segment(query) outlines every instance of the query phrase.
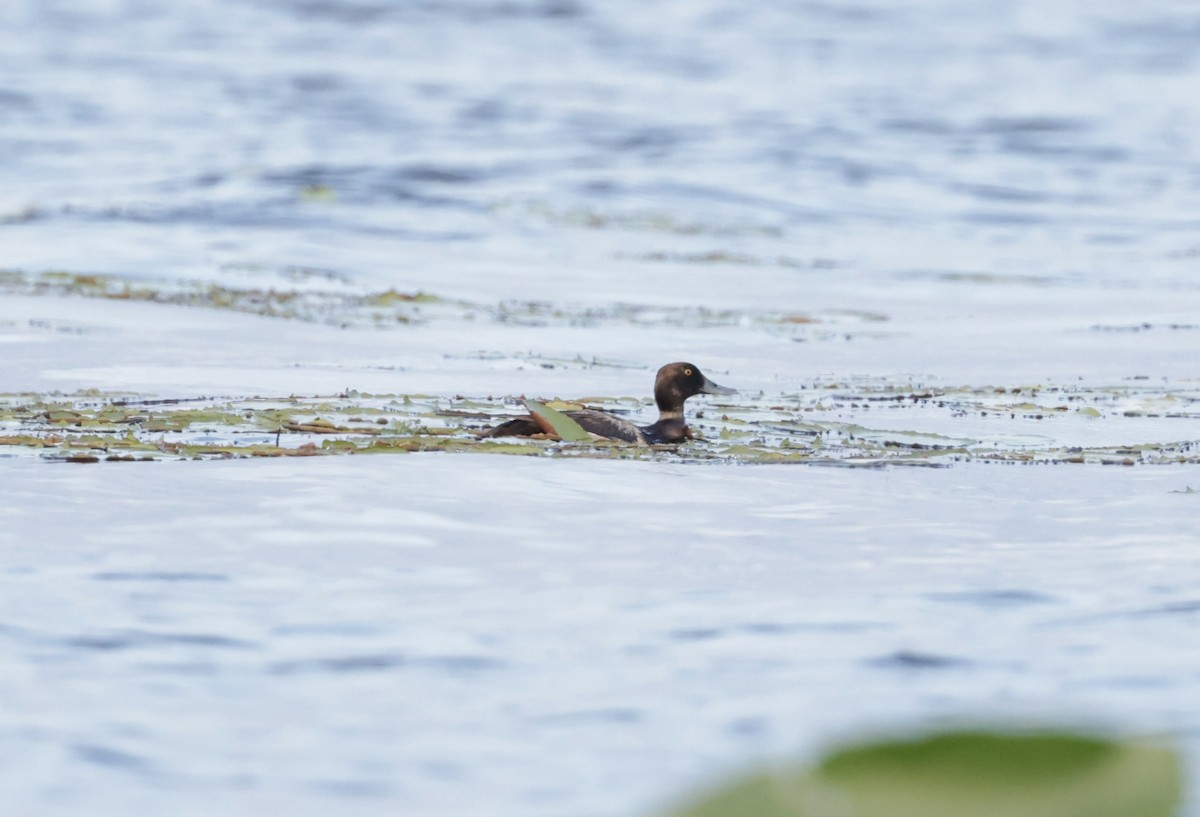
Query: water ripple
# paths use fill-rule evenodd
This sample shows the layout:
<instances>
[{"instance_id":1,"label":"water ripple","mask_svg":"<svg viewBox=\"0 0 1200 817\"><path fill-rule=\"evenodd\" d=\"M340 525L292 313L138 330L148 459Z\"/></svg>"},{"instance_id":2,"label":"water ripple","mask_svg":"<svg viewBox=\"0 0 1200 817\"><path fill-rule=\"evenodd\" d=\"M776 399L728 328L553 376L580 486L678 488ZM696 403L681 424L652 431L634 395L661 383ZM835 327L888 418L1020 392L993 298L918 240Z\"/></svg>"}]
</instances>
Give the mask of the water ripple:
<instances>
[{"instance_id":1,"label":"water ripple","mask_svg":"<svg viewBox=\"0 0 1200 817\"><path fill-rule=\"evenodd\" d=\"M143 774L148 774L154 771L152 763L147 759L135 754L108 746L96 744L78 744L73 747L77 757L88 763L112 769Z\"/></svg>"},{"instance_id":2,"label":"water ripple","mask_svg":"<svg viewBox=\"0 0 1200 817\"><path fill-rule=\"evenodd\" d=\"M212 633L176 633L130 630L104 634L93 634L70 637L61 642L66 646L79 649L101 651L116 651L153 648L168 646L180 646L227 649L255 649L258 645L245 640Z\"/></svg>"},{"instance_id":3,"label":"water ripple","mask_svg":"<svg viewBox=\"0 0 1200 817\"><path fill-rule=\"evenodd\" d=\"M872 659L868 663L873 666L884 669L923 670L956 669L970 666L971 662L964 658L931 653L907 650L901 650L887 655Z\"/></svg>"},{"instance_id":4,"label":"water ripple","mask_svg":"<svg viewBox=\"0 0 1200 817\"><path fill-rule=\"evenodd\" d=\"M386 671L404 667L438 669L457 675L497 670L506 666L504 661L485 656L463 655L426 656L415 657L392 653L381 653L315 658L293 659L274 663L267 670L273 674L290 675L313 673L332 673L336 674Z\"/></svg>"},{"instance_id":5,"label":"water ripple","mask_svg":"<svg viewBox=\"0 0 1200 817\"><path fill-rule=\"evenodd\" d=\"M172 583L207 582L216 583L227 582L231 579L227 574L181 571L177 572L171 571L113 571L93 574L92 578L98 581L115 582L153 582Z\"/></svg>"}]
</instances>

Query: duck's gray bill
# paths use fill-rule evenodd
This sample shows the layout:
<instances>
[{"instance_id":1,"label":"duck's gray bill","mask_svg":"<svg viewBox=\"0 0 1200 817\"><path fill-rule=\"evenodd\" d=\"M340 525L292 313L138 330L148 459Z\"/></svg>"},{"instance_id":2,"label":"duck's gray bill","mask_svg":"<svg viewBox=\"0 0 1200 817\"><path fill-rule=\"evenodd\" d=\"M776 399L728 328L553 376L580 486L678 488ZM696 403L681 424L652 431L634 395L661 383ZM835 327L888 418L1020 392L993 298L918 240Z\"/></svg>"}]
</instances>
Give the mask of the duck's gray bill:
<instances>
[{"instance_id":1,"label":"duck's gray bill","mask_svg":"<svg viewBox=\"0 0 1200 817\"><path fill-rule=\"evenodd\" d=\"M705 382L699 391L704 394L717 395L731 395L736 393L736 389L721 386L705 378Z\"/></svg>"}]
</instances>

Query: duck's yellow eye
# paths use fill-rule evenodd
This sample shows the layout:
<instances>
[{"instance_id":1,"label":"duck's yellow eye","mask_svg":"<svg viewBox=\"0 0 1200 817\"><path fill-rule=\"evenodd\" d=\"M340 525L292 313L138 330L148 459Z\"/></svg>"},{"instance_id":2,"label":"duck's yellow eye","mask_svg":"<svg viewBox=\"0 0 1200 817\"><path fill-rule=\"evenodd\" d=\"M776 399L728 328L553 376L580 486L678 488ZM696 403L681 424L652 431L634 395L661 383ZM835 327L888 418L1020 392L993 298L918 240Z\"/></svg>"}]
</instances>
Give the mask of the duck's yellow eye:
<instances>
[{"instance_id":1,"label":"duck's yellow eye","mask_svg":"<svg viewBox=\"0 0 1200 817\"><path fill-rule=\"evenodd\" d=\"M689 376L689 377L693 374L693 370L690 368L685 368L684 371L685 376Z\"/></svg>"}]
</instances>

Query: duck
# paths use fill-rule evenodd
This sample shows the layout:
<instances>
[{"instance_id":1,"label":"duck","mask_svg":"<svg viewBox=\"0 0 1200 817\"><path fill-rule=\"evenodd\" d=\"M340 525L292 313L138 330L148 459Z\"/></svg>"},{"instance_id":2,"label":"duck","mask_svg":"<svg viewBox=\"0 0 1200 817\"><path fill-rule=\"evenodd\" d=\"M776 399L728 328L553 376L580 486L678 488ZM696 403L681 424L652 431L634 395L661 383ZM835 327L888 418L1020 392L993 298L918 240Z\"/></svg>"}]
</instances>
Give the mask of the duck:
<instances>
[{"instance_id":1,"label":"duck","mask_svg":"<svg viewBox=\"0 0 1200 817\"><path fill-rule=\"evenodd\" d=\"M563 412L588 432L601 438L648 445L676 444L693 437L684 417L684 401L697 394L720 395L736 394L736 390L719 385L710 380L693 364L685 362L673 362L660 367L655 378L654 395L659 412L658 421L646 426L639 426L630 421L601 410L585 409ZM512 419L484 432L482 437L530 436L543 433L542 427L532 415Z\"/></svg>"}]
</instances>

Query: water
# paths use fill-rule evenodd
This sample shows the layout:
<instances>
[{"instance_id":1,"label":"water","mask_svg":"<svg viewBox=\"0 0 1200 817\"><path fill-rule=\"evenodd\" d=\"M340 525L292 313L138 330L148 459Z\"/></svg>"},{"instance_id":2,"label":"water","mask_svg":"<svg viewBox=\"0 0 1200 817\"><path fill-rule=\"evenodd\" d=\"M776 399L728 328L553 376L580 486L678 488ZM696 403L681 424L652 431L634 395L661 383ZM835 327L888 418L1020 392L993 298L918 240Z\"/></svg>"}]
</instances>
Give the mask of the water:
<instances>
[{"instance_id":1,"label":"water","mask_svg":"<svg viewBox=\"0 0 1200 817\"><path fill-rule=\"evenodd\" d=\"M173 398L362 392L532 396L645 395L658 364L684 358L756 400L832 382L1109 389L1129 406L1172 399L1174 416L1051 421L859 412L849 419L875 427L1048 439L1066 444L1194 440L1200 244L1200 12L1189 2L860 2L855 4L470 0L455 2L15 2L0 8L0 169L0 392L114 391ZM1039 719L1171 736L1197 760L1197 663L1188 650L1200 598L1193 467L993 466L853 470L576 461L461 455L63 467L0 448L0 695L0 799L7 814L355 814L619 815L645 812L691 786L760 760L812 755L833 741L948 719ZM378 327L337 308L310 321L37 290L55 270L154 289L272 290L330 302L394 289L466 304ZM696 309L744 311L745 319L705 323Z\"/></svg>"},{"instance_id":2,"label":"water","mask_svg":"<svg viewBox=\"0 0 1200 817\"><path fill-rule=\"evenodd\" d=\"M317 266L354 279L506 297L567 293L582 300L687 295L677 288L689 265L642 262L643 253L727 251L763 260L794 258L802 268L766 269L726 298L736 303L811 290L804 265L823 260L860 289L875 277L948 271L1048 277L1056 281L1193 288L1198 183L1194 104L1196 12L1188 3L1159 2L1133 11L1120 3L879 3L663 4L554 2L174 4L116 3L8 4L1 22L15 37L0 72L4 118L6 264L26 268L67 267L148 276L236 276L238 266ZM557 285L538 272L565 268L574 273Z\"/></svg>"},{"instance_id":3,"label":"water","mask_svg":"<svg viewBox=\"0 0 1200 817\"><path fill-rule=\"evenodd\" d=\"M1186 651L1197 613L1194 496L1172 493L1182 475L1169 468L1026 468L982 465L870 472L786 467L733 468L530 460L480 456L417 455L290 462L166 463L159 466L52 467L30 463L10 470L6 532L5 637L12 655L5 687L6 800L12 813L67 813L81 808L185 814L288 812L617 814L640 810L715 772L811 750L815 743L945 718L1042 719L1195 738L1196 672ZM71 512L46 520L47 495L71 497Z\"/></svg>"}]
</instances>

